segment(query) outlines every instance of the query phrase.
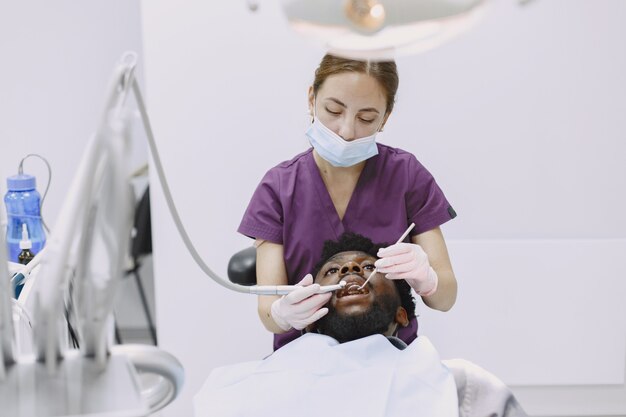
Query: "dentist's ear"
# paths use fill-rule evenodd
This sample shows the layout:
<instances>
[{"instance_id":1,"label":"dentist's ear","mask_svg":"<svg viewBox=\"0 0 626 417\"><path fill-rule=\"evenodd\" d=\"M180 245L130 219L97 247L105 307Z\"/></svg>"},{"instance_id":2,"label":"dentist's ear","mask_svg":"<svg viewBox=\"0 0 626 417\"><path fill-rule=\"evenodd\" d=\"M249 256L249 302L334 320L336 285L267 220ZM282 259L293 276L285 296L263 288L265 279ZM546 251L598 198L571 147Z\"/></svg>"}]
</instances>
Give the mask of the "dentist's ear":
<instances>
[{"instance_id":1,"label":"dentist's ear","mask_svg":"<svg viewBox=\"0 0 626 417\"><path fill-rule=\"evenodd\" d=\"M309 115L311 116L311 120L312 124L314 120L314 114L315 114L314 110L315 102L315 94L314 96L313 86L310 86L308 90L308 103Z\"/></svg>"}]
</instances>

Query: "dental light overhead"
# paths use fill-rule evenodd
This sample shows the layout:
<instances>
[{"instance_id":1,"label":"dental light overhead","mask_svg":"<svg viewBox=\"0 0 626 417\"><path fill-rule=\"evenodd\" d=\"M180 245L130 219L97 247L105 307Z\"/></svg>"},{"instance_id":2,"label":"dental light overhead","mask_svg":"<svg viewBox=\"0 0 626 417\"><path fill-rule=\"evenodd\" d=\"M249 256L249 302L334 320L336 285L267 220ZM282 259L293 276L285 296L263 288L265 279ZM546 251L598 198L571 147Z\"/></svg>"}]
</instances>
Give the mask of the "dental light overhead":
<instances>
[{"instance_id":1,"label":"dental light overhead","mask_svg":"<svg viewBox=\"0 0 626 417\"><path fill-rule=\"evenodd\" d=\"M344 57L375 60L392 59L400 56L418 53L438 46L469 29L480 20L489 0L282 0L282 8L293 30L321 44L330 52Z\"/></svg>"}]
</instances>

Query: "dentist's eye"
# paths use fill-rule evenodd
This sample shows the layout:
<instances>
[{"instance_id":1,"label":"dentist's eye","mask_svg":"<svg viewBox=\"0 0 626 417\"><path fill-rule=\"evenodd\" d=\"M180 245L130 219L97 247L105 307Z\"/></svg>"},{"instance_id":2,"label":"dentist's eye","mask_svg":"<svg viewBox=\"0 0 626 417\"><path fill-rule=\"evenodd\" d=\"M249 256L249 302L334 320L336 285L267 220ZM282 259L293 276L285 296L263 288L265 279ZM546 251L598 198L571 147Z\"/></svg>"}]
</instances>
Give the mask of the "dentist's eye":
<instances>
[{"instance_id":1,"label":"dentist's eye","mask_svg":"<svg viewBox=\"0 0 626 417\"><path fill-rule=\"evenodd\" d=\"M360 118L358 119L365 123L369 124L373 123L375 119L368 119Z\"/></svg>"},{"instance_id":2,"label":"dentist's eye","mask_svg":"<svg viewBox=\"0 0 626 417\"><path fill-rule=\"evenodd\" d=\"M329 113L333 115L339 115L342 113L339 111L333 111L327 108L324 109Z\"/></svg>"}]
</instances>

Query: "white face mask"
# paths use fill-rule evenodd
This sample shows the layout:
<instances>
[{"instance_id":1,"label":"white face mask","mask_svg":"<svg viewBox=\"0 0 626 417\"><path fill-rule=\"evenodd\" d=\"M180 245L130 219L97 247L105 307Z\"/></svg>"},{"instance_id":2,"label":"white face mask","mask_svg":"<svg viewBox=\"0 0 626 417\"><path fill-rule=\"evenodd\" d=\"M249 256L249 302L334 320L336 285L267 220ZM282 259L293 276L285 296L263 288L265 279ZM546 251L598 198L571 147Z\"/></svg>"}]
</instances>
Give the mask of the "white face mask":
<instances>
[{"instance_id":1,"label":"white face mask","mask_svg":"<svg viewBox=\"0 0 626 417\"><path fill-rule=\"evenodd\" d=\"M315 116L314 121L307 130L306 134L311 144L318 154L332 165L336 167L349 167L372 157L378 154L378 149L375 140L378 131L369 136L350 141L346 141L326 126Z\"/></svg>"}]
</instances>

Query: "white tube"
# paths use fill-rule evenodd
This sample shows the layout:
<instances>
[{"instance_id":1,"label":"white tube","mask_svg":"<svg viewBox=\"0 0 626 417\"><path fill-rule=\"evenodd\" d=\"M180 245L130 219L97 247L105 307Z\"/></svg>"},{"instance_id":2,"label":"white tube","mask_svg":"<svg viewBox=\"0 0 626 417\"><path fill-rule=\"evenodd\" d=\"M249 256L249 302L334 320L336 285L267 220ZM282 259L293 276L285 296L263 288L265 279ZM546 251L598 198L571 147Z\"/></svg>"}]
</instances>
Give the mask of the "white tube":
<instances>
[{"instance_id":1,"label":"white tube","mask_svg":"<svg viewBox=\"0 0 626 417\"><path fill-rule=\"evenodd\" d=\"M183 225L172 198L168 183L165 176L152 130L139 87L136 79L133 79L133 89L140 112L154 162L157 174L161 184L168 208L180 235L187 249L196 263L204 273L220 285L237 292L251 293L251 287L235 284L220 277L212 270L208 266L200 256L190 239Z\"/></svg>"},{"instance_id":2,"label":"white tube","mask_svg":"<svg viewBox=\"0 0 626 417\"><path fill-rule=\"evenodd\" d=\"M153 346L128 344L126 345L116 345L111 348L111 355L123 355L129 358L135 367L139 372L150 373L161 376L163 379L158 381L154 386L146 387L142 390L150 407L150 413L153 413L164 407L174 400L181 391L184 381L184 369L180 362L172 355Z\"/></svg>"},{"instance_id":3,"label":"white tube","mask_svg":"<svg viewBox=\"0 0 626 417\"><path fill-rule=\"evenodd\" d=\"M0 234L0 380L3 380L5 376L5 366L14 362L15 358L13 347L14 341L11 295L12 291L10 285L10 280L7 267L7 247L5 241L5 234Z\"/></svg>"}]
</instances>

